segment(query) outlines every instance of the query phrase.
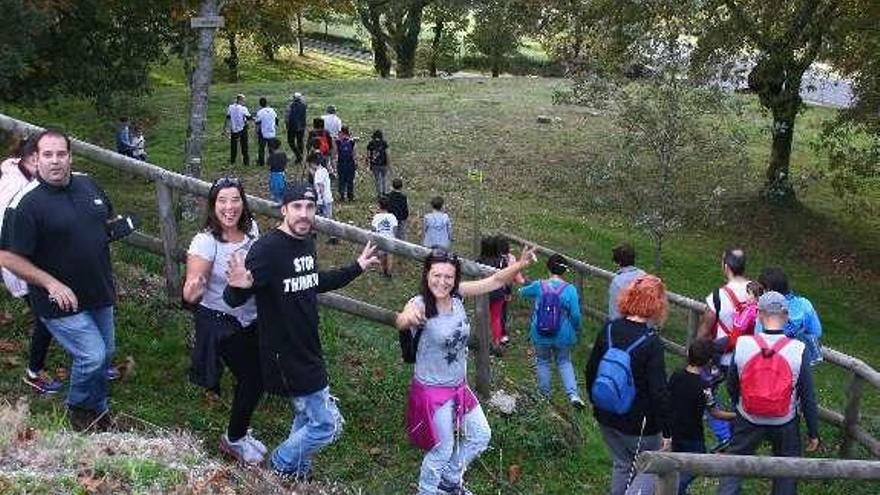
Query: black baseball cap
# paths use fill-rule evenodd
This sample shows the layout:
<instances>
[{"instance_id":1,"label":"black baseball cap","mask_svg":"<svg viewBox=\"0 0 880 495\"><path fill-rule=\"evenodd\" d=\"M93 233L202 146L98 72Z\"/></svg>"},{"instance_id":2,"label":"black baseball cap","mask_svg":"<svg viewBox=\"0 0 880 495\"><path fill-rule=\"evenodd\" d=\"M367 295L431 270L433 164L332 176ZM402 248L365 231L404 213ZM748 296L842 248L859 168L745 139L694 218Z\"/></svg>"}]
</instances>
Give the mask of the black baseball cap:
<instances>
[{"instance_id":1,"label":"black baseball cap","mask_svg":"<svg viewBox=\"0 0 880 495\"><path fill-rule=\"evenodd\" d=\"M293 182L286 185L283 192L281 205L284 205L294 201L305 200L316 201L317 195L313 186L305 182Z\"/></svg>"}]
</instances>

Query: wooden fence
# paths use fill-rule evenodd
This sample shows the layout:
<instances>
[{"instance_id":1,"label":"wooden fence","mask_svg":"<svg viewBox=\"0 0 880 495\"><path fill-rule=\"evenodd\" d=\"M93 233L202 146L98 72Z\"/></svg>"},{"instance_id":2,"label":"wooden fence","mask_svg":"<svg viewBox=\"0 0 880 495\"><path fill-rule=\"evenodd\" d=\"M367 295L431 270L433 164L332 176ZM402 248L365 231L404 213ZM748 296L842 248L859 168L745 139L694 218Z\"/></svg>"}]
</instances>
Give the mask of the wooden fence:
<instances>
[{"instance_id":1,"label":"wooden fence","mask_svg":"<svg viewBox=\"0 0 880 495\"><path fill-rule=\"evenodd\" d=\"M146 178L155 183L161 236L157 238L139 232L126 239L127 243L163 256L167 295L174 301L179 300L180 264L186 256L178 244L178 228L173 206L173 190L207 197L210 187L209 183L173 172L148 163L129 158L89 143L71 138L71 144L73 153L118 170ZM826 361L849 371L852 376L847 391L847 402L843 413L820 407L820 418L842 429L844 436L842 455L850 457L854 441L861 443L876 457L880 457L880 442L859 424L859 410L863 382L880 389L880 373L858 359L826 347L823 351ZM428 248L384 236L377 236L364 229L319 217L315 221L318 231L356 243L363 244L370 240L386 252L413 260L422 260L429 252ZM477 341L476 366L476 389L483 397L488 396L491 384L488 296L477 297L475 324L475 336ZM323 294L318 300L323 305L379 323L393 326L396 312L337 294ZM693 335L706 306L702 303L681 295L669 293L669 302L688 311L687 326L689 335ZM610 281L614 273L562 254L576 273L579 292L583 293L585 278L591 276ZM0 129L20 136L36 134L44 129L0 113ZM249 195L248 202L253 212L280 219L280 212L276 203ZM462 271L465 276L479 277L493 273L496 269L462 258ZM548 256L557 252L505 233L507 238L516 243L535 245L539 253ZM686 350L683 345L663 339L667 350L683 356ZM596 318L604 319L606 315L600 309L586 307L584 312Z\"/></svg>"},{"instance_id":2,"label":"wooden fence","mask_svg":"<svg viewBox=\"0 0 880 495\"><path fill-rule=\"evenodd\" d=\"M876 457L880 458L880 442L859 424L860 408L863 384L866 383L880 391L880 373L859 359L823 345L823 355L827 363L845 370L851 375L846 392L846 402L843 413L819 406L819 415L822 420L840 428L843 438L841 450L841 457L853 457L854 441L862 444ZM614 273L513 235L504 233L500 235L515 243L535 246L537 252L546 256L558 254L564 257L575 274L579 294L583 294L585 279L589 276L609 282L614 277ZM688 342L694 336L702 314L708 309L704 303L669 291L667 295L670 304L687 311L687 328ZM686 356L686 342L684 345L662 338L665 347L668 351L681 356ZM584 307L583 311L593 317L603 321L608 314L597 307Z\"/></svg>"},{"instance_id":3,"label":"wooden fence","mask_svg":"<svg viewBox=\"0 0 880 495\"><path fill-rule=\"evenodd\" d=\"M834 479L861 480L880 480L880 462L876 461L757 456L715 455L657 452L643 452L637 457L636 466L638 471L657 475L658 479L654 491L654 495L677 495L679 472L686 472L701 476L721 477L730 476L745 478L787 478L821 480Z\"/></svg>"}]
</instances>

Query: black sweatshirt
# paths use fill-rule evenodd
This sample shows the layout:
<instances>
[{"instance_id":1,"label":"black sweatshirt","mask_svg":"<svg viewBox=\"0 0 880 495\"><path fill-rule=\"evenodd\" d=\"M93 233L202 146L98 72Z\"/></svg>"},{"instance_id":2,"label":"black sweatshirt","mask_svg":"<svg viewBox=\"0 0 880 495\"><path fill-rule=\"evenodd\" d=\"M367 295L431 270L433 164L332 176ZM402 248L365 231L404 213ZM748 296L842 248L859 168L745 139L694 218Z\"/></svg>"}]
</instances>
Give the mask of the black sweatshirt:
<instances>
[{"instance_id":1,"label":"black sweatshirt","mask_svg":"<svg viewBox=\"0 0 880 495\"><path fill-rule=\"evenodd\" d=\"M320 390L329 384L318 331L317 294L342 288L363 272L357 262L338 270L318 272L314 241L310 238L298 239L278 229L274 229L256 241L247 254L245 264L255 280L251 289L240 289L227 286L224 292L224 299L232 308L243 304L251 294L255 294L258 313L259 344L264 383L267 392L287 397L308 395Z\"/></svg>"},{"instance_id":2,"label":"black sweatshirt","mask_svg":"<svg viewBox=\"0 0 880 495\"><path fill-rule=\"evenodd\" d=\"M594 415L599 424L613 428L627 435L639 435L642 430L642 418L647 417L643 433L648 436L662 432L664 437L671 438L671 408L665 370L664 350L659 337L655 334L648 338L631 353L631 368L636 389L636 396L630 411L624 415L619 415L593 407ZM646 324L623 319L619 319L612 322L611 334L614 347L625 349L641 336L651 331ZM604 325L598 334L585 370L587 389L590 394L597 374L599 363L607 349L606 330Z\"/></svg>"}]
</instances>

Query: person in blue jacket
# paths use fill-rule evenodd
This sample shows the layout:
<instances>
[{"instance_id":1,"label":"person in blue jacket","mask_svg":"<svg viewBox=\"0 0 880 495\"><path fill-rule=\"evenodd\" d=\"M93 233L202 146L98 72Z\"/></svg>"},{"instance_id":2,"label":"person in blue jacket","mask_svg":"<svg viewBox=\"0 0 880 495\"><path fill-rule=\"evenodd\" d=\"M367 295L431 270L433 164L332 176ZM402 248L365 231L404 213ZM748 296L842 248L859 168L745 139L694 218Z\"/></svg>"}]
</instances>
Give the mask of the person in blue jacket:
<instances>
[{"instance_id":1,"label":"person in blue jacket","mask_svg":"<svg viewBox=\"0 0 880 495\"><path fill-rule=\"evenodd\" d=\"M765 291L774 291L783 294L788 301L789 309L788 313L789 317L784 330L785 335L790 338L794 338L804 343L806 347L805 356L811 366L814 366L823 360L820 340L823 332L819 317L812 303L805 297L798 295L791 290L787 276L780 267L765 267L758 279ZM759 319L755 328L755 333L762 333L763 329Z\"/></svg>"},{"instance_id":2,"label":"person in blue jacket","mask_svg":"<svg viewBox=\"0 0 880 495\"><path fill-rule=\"evenodd\" d=\"M579 338L581 318L580 302L576 288L561 277L568 269L564 258L556 253L547 260L547 267L550 274L549 279L539 280L519 289L520 296L536 300L530 322L530 337L534 346L537 365L537 378L539 391L545 396L549 396L551 392L551 361L555 358L562 383L571 404L577 408L584 408L585 404L578 391L576 378L571 359L571 353ZM541 309L541 305L558 304L560 310L558 326L555 330L541 329L549 319L547 315L554 310ZM550 292L556 294L549 297Z\"/></svg>"}]
</instances>

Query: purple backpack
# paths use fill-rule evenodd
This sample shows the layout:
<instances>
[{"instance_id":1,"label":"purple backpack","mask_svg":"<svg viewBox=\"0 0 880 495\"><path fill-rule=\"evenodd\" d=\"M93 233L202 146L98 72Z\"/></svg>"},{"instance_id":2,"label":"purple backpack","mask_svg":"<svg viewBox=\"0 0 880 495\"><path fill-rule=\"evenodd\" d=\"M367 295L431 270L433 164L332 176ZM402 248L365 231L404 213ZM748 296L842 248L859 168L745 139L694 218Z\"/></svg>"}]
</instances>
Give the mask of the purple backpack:
<instances>
[{"instance_id":1,"label":"purple backpack","mask_svg":"<svg viewBox=\"0 0 880 495\"><path fill-rule=\"evenodd\" d=\"M536 328L538 335L545 337L555 337L559 331L563 317L562 313L563 309L562 305L561 296L563 290L567 287L567 283L561 283L555 288L546 281L541 281L541 295L538 301L536 319Z\"/></svg>"}]
</instances>

